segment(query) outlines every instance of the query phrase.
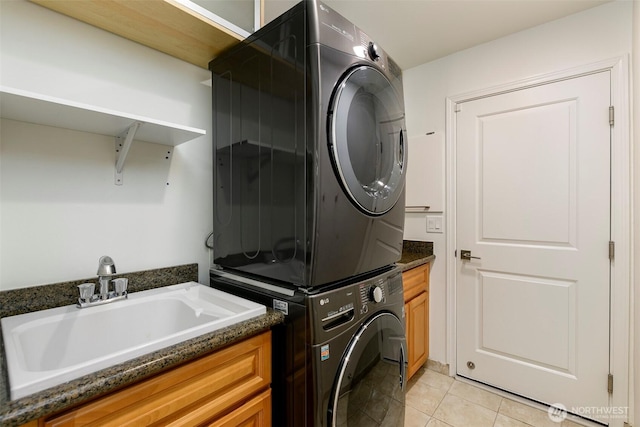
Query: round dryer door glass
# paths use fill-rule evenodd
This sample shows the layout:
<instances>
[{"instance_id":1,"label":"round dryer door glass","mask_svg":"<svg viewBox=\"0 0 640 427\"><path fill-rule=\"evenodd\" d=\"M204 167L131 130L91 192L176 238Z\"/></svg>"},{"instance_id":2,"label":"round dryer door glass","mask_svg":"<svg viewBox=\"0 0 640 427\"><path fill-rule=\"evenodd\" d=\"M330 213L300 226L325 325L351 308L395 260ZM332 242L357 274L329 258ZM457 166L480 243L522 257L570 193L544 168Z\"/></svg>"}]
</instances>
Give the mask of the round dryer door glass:
<instances>
[{"instance_id":1,"label":"round dryer door glass","mask_svg":"<svg viewBox=\"0 0 640 427\"><path fill-rule=\"evenodd\" d=\"M328 425L332 427L365 426L378 426L382 425L397 426L404 426L405 402L404 396L406 383L406 343L403 324L395 315L384 312L374 316L364 324L352 339L343 356L334 386L328 409Z\"/></svg>"},{"instance_id":2,"label":"round dryer door glass","mask_svg":"<svg viewBox=\"0 0 640 427\"><path fill-rule=\"evenodd\" d=\"M404 124L404 108L394 88L388 79L377 69L366 66L360 66L350 71L337 87L330 110L330 127L329 142L336 171L348 195L358 208L369 214L378 215L386 213L396 204L403 190L406 159Z\"/></svg>"}]
</instances>

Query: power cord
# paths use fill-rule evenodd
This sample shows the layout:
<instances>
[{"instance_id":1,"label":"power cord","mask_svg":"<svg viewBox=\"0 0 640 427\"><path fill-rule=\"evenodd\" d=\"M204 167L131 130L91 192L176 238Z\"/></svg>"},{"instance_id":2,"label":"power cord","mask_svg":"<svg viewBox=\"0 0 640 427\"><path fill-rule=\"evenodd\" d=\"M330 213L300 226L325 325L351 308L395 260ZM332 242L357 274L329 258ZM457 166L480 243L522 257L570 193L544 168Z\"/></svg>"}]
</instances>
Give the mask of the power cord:
<instances>
[{"instance_id":1,"label":"power cord","mask_svg":"<svg viewBox=\"0 0 640 427\"><path fill-rule=\"evenodd\" d=\"M214 232L212 231L207 237L204 242L205 246L210 249L214 249L213 242L213 238Z\"/></svg>"}]
</instances>

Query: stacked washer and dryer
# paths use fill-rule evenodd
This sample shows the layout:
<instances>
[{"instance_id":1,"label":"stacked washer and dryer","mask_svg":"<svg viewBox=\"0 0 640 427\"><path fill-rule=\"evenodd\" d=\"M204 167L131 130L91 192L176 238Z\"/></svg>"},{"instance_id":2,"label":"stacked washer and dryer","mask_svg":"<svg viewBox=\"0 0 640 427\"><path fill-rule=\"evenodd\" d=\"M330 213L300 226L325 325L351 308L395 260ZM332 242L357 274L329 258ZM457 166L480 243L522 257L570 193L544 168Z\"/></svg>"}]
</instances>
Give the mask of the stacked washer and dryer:
<instances>
[{"instance_id":1,"label":"stacked washer and dryer","mask_svg":"<svg viewBox=\"0 0 640 427\"><path fill-rule=\"evenodd\" d=\"M401 256L404 220L404 187L407 151L401 72L392 59L361 30L318 0L303 1L209 64L213 79L213 181L214 265L210 273L212 286L280 310L285 314L285 322L273 330L272 414L274 426L394 426L403 424L406 351L401 273L395 264Z\"/></svg>"}]
</instances>

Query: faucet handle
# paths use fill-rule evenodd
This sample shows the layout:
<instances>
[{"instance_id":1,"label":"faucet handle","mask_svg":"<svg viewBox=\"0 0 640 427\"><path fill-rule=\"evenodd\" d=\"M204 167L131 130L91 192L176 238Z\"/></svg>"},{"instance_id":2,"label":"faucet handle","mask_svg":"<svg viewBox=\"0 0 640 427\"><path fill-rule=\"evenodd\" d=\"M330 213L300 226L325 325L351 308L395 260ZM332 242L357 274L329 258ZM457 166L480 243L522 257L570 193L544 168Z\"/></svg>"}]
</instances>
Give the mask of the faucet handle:
<instances>
[{"instance_id":1,"label":"faucet handle","mask_svg":"<svg viewBox=\"0 0 640 427\"><path fill-rule=\"evenodd\" d=\"M79 299L83 302L90 302L94 294L95 290L95 283L83 283L79 285L78 286L78 287L80 295Z\"/></svg>"},{"instance_id":2,"label":"faucet handle","mask_svg":"<svg viewBox=\"0 0 640 427\"><path fill-rule=\"evenodd\" d=\"M128 284L128 279L126 278L118 278L111 281L114 283L115 294L118 296L123 295L126 293Z\"/></svg>"}]
</instances>

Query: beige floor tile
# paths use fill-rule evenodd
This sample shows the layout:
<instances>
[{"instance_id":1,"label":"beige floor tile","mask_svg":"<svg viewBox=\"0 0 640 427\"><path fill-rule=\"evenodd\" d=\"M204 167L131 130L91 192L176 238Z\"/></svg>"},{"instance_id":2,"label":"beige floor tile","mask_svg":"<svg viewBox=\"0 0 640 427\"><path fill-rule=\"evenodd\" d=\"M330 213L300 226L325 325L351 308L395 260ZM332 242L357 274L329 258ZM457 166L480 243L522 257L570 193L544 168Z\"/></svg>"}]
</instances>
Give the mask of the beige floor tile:
<instances>
[{"instance_id":1,"label":"beige floor tile","mask_svg":"<svg viewBox=\"0 0 640 427\"><path fill-rule=\"evenodd\" d=\"M426 369L428 369L446 375L448 375L450 370L449 365L434 361L430 359L427 360Z\"/></svg>"},{"instance_id":2,"label":"beige floor tile","mask_svg":"<svg viewBox=\"0 0 640 427\"><path fill-rule=\"evenodd\" d=\"M511 418L518 420L536 427L559 427L559 424L551 420L548 415L547 411L545 411L505 398L500 405L499 413Z\"/></svg>"},{"instance_id":3,"label":"beige floor tile","mask_svg":"<svg viewBox=\"0 0 640 427\"><path fill-rule=\"evenodd\" d=\"M493 427L531 427L530 425L514 419L503 415L502 414L498 414L496 418L496 420Z\"/></svg>"},{"instance_id":4,"label":"beige floor tile","mask_svg":"<svg viewBox=\"0 0 640 427\"><path fill-rule=\"evenodd\" d=\"M425 366L423 366L419 368L418 369L414 374L412 377L412 379L418 379L428 370L430 370Z\"/></svg>"},{"instance_id":5,"label":"beige floor tile","mask_svg":"<svg viewBox=\"0 0 640 427\"><path fill-rule=\"evenodd\" d=\"M431 418L431 419L427 425L427 427L451 427L450 425L445 423L445 422L438 420L434 418Z\"/></svg>"},{"instance_id":6,"label":"beige floor tile","mask_svg":"<svg viewBox=\"0 0 640 427\"><path fill-rule=\"evenodd\" d=\"M502 398L495 394L466 383L458 381L454 381L449 390L449 394L454 395L497 412L500 406Z\"/></svg>"},{"instance_id":7,"label":"beige floor tile","mask_svg":"<svg viewBox=\"0 0 640 427\"><path fill-rule=\"evenodd\" d=\"M422 374L417 380L417 382L425 383L432 387L437 388L441 390L448 391L451 386L454 382L454 378L439 373L431 370L425 370Z\"/></svg>"},{"instance_id":8,"label":"beige floor tile","mask_svg":"<svg viewBox=\"0 0 640 427\"><path fill-rule=\"evenodd\" d=\"M492 427L497 414L496 412L453 395L447 394L433 415L434 418L445 422L454 427Z\"/></svg>"},{"instance_id":9,"label":"beige floor tile","mask_svg":"<svg viewBox=\"0 0 640 427\"><path fill-rule=\"evenodd\" d=\"M405 418L405 427L542 427L581 427L583 425L567 420L560 424L552 421L548 416L547 411L509 399L500 396L466 382L457 381L453 378L425 368L418 371L408 383L405 404L406 411Z\"/></svg>"},{"instance_id":10,"label":"beige floor tile","mask_svg":"<svg viewBox=\"0 0 640 427\"><path fill-rule=\"evenodd\" d=\"M406 394L405 399L405 404L428 415L432 415L446 394L446 390L442 390L431 386L423 382L417 381L411 385Z\"/></svg>"},{"instance_id":11,"label":"beige floor tile","mask_svg":"<svg viewBox=\"0 0 640 427\"><path fill-rule=\"evenodd\" d=\"M380 427L398 427L398 421L402 415L402 414L406 414L406 408L404 404L399 402L394 399L390 403L389 407L384 419L380 425Z\"/></svg>"},{"instance_id":12,"label":"beige floor tile","mask_svg":"<svg viewBox=\"0 0 640 427\"><path fill-rule=\"evenodd\" d=\"M430 416L409 406L406 406L405 411L405 418L404 427L425 427L430 420Z\"/></svg>"},{"instance_id":13,"label":"beige floor tile","mask_svg":"<svg viewBox=\"0 0 640 427\"><path fill-rule=\"evenodd\" d=\"M576 422L569 420L564 420L562 423L562 427L583 427L584 425L585 424L580 424Z\"/></svg>"}]
</instances>

